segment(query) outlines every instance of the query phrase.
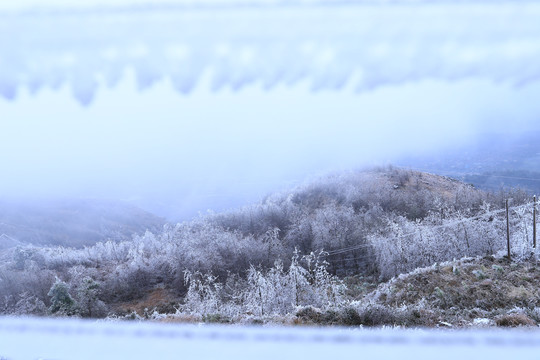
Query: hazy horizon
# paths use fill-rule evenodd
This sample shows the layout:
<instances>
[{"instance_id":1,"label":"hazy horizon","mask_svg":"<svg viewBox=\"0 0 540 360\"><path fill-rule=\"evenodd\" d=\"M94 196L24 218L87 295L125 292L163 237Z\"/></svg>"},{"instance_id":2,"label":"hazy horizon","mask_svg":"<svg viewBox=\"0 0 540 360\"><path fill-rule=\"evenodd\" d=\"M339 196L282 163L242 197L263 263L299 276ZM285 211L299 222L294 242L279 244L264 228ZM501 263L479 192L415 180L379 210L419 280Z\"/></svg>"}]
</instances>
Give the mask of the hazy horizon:
<instances>
[{"instance_id":1,"label":"hazy horizon","mask_svg":"<svg viewBox=\"0 0 540 360\"><path fill-rule=\"evenodd\" d=\"M474 144L475 136L488 132L504 132L514 102L524 102L523 97L540 93L538 86L515 90L477 82L447 84L427 83L384 88L372 93L358 94L348 92L312 94L300 87L273 92L263 92L254 88L243 90L240 96L228 92L212 93L201 90L187 97L168 91L168 84L159 84L141 94L127 83L97 98L92 107L84 108L74 102L66 91L56 93L44 92L35 96L22 96L14 102L0 101L0 110L12 123L4 123L1 138L3 173L2 196L107 198L126 201L174 221L186 219L208 209L221 210L259 200L268 193L293 187L311 177L334 171L389 164L404 156L414 156ZM438 102L437 108L424 109L425 92L430 92L430 101ZM482 100L462 90L492 92ZM506 97L506 101L490 105L492 96ZM64 116L55 119L57 106L62 106ZM516 123L509 131L520 132ZM499 113L499 120L489 117L493 113ZM523 129L533 128L524 120ZM390 97L395 108L387 106Z\"/></svg>"}]
</instances>

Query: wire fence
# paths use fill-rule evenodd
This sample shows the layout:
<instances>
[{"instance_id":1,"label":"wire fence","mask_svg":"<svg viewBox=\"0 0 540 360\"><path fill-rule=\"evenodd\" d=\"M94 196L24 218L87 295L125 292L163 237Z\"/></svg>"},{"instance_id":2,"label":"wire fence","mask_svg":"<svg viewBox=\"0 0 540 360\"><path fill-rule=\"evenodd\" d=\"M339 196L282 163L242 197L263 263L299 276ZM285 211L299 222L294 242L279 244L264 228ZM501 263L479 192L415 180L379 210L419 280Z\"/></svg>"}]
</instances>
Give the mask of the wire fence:
<instances>
[{"instance_id":1,"label":"wire fence","mask_svg":"<svg viewBox=\"0 0 540 360\"><path fill-rule=\"evenodd\" d=\"M337 273L344 273L356 271L361 267L375 267L384 278L413 270L418 267L429 266L435 263L470 256L503 255L511 259L520 259L536 255L536 196L533 201L500 209L483 209L480 214L467 217L458 214L445 218L429 217L420 221L412 221L401 218L389 220L388 225L378 233L369 235L361 243L331 250L325 254L332 270Z\"/></svg>"}]
</instances>

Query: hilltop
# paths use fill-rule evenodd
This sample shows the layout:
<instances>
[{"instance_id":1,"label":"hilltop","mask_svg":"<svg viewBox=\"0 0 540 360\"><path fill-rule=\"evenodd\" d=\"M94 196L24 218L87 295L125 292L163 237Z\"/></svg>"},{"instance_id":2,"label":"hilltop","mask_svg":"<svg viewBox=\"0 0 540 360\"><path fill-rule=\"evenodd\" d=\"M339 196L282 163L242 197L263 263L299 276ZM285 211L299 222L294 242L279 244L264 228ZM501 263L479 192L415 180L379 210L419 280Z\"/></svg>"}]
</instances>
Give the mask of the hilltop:
<instances>
[{"instance_id":1,"label":"hilltop","mask_svg":"<svg viewBox=\"0 0 540 360\"><path fill-rule=\"evenodd\" d=\"M474 185L479 188L488 191L498 191L501 187L514 188L520 187L531 194L540 194L540 145L537 140L540 134L537 130L530 132L511 135L506 132L502 133L488 133L480 135L476 138L474 144L470 143L448 149L439 153L432 153L417 157L407 157L398 162L404 166L423 169L434 173L447 175Z\"/></svg>"}]
</instances>

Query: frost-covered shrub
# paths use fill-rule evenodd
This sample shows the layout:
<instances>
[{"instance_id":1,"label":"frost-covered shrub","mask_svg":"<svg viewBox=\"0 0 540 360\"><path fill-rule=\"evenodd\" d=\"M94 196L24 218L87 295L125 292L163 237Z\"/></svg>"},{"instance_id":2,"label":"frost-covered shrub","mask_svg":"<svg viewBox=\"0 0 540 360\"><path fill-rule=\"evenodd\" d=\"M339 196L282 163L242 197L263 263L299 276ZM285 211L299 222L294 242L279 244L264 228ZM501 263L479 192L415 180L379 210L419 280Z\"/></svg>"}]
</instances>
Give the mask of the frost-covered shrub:
<instances>
[{"instance_id":1,"label":"frost-covered shrub","mask_svg":"<svg viewBox=\"0 0 540 360\"><path fill-rule=\"evenodd\" d=\"M288 270L285 270L282 261L276 261L275 266L266 271L251 267L248 273L247 287L242 296L244 306L247 312L262 316L272 314L284 314L290 312L295 306L299 306L305 302L309 285L307 278L307 271L298 264L298 257L296 254Z\"/></svg>"},{"instance_id":2,"label":"frost-covered shrub","mask_svg":"<svg viewBox=\"0 0 540 360\"><path fill-rule=\"evenodd\" d=\"M220 314L222 316L231 317L247 314L255 316L263 316L282 315L291 313L300 306L315 306L322 309L336 308L345 302L344 293L346 289L341 280L329 274L326 270L327 263L320 260L320 256L313 254L303 257L295 253L287 270L281 261L277 261L272 268L266 270L252 266L248 271L246 280L236 279L237 283L232 285L237 289L231 294L224 290L224 284L220 283L217 277L209 273L208 274L185 272L186 281L189 285L188 291L184 299L184 303L180 308L181 312L202 315L204 319Z\"/></svg>"},{"instance_id":3,"label":"frost-covered shrub","mask_svg":"<svg viewBox=\"0 0 540 360\"><path fill-rule=\"evenodd\" d=\"M302 257L296 252L291 260L291 264L286 271L280 261L275 262L274 267L265 272L254 267L249 268L247 286L243 296L244 306L248 312L258 315L279 314L291 313L296 307L309 305L324 309L336 307L344 302L345 285L336 277L329 274L326 269L327 263L320 260L320 256L313 254ZM305 267L299 263L304 262Z\"/></svg>"},{"instance_id":4,"label":"frost-covered shrub","mask_svg":"<svg viewBox=\"0 0 540 360\"><path fill-rule=\"evenodd\" d=\"M76 289L76 295L78 307L78 313L84 317L104 317L107 313L107 307L103 301L99 299L100 289L100 284L88 275L81 280Z\"/></svg>"},{"instance_id":5,"label":"frost-covered shrub","mask_svg":"<svg viewBox=\"0 0 540 360\"><path fill-rule=\"evenodd\" d=\"M515 209L513 216L516 220L511 232L511 255L517 260L524 260L536 255L536 249L533 248L533 230L532 207L519 207Z\"/></svg>"},{"instance_id":6,"label":"frost-covered shrub","mask_svg":"<svg viewBox=\"0 0 540 360\"><path fill-rule=\"evenodd\" d=\"M69 291L68 285L64 282L57 278L56 282L52 286L48 294L51 298L51 305L49 308L49 312L52 314L69 316L77 314L77 305L75 301L70 294Z\"/></svg>"},{"instance_id":7,"label":"frost-covered shrub","mask_svg":"<svg viewBox=\"0 0 540 360\"><path fill-rule=\"evenodd\" d=\"M528 308L523 311L532 319L538 323L540 323L540 308L538 307L531 307L533 308Z\"/></svg>"},{"instance_id":8,"label":"frost-covered shrub","mask_svg":"<svg viewBox=\"0 0 540 360\"><path fill-rule=\"evenodd\" d=\"M30 294L26 292L21 293L23 294L19 294L19 299L15 305L12 313L16 315L28 315L41 316L47 314L47 308L44 302L35 296Z\"/></svg>"},{"instance_id":9,"label":"frost-covered shrub","mask_svg":"<svg viewBox=\"0 0 540 360\"><path fill-rule=\"evenodd\" d=\"M133 268L126 264L121 264L108 274L102 284L102 298L111 301L128 301L142 297L145 293L155 281L154 275L150 269L137 268Z\"/></svg>"},{"instance_id":10,"label":"frost-covered shrub","mask_svg":"<svg viewBox=\"0 0 540 360\"><path fill-rule=\"evenodd\" d=\"M390 326L398 326L402 325L411 326L432 326L436 320L434 314L423 308L413 307L405 307L397 308L373 303L361 304L352 303L337 309L332 309L322 310L311 306L299 307L295 314L297 323L307 324L330 325L353 326L367 326L371 327Z\"/></svg>"},{"instance_id":11,"label":"frost-covered shrub","mask_svg":"<svg viewBox=\"0 0 540 360\"><path fill-rule=\"evenodd\" d=\"M184 303L181 307L181 311L193 314L207 315L224 313L222 312L229 310L229 307L225 306L223 302L223 285L218 281L217 277L209 273L205 274L198 272L192 273L186 270L185 275L185 281L189 286L188 291L184 299Z\"/></svg>"},{"instance_id":12,"label":"frost-covered shrub","mask_svg":"<svg viewBox=\"0 0 540 360\"><path fill-rule=\"evenodd\" d=\"M536 322L525 314L523 313L516 313L510 314L503 315L495 319L496 326L507 327L531 326L536 326Z\"/></svg>"},{"instance_id":13,"label":"frost-covered shrub","mask_svg":"<svg viewBox=\"0 0 540 360\"><path fill-rule=\"evenodd\" d=\"M421 221L412 221L400 216L386 216L387 225L385 229L376 234L369 235L368 240L375 252L376 263L379 274L385 279L436 263L469 256L481 256L490 255L506 247L505 236L505 230L500 219L501 211L491 212L488 207L478 215L471 217L459 211L441 217L439 213L432 213ZM526 240L523 229L515 233L513 240L513 249L518 253L523 253L521 242ZM515 227L519 229L519 221Z\"/></svg>"},{"instance_id":14,"label":"frost-covered shrub","mask_svg":"<svg viewBox=\"0 0 540 360\"><path fill-rule=\"evenodd\" d=\"M346 286L342 280L333 275L328 272L329 263L325 260L322 259L326 254L322 252L317 253L311 252L311 253L302 257L307 273L307 277L312 290L312 298L311 303L324 308L335 308L341 305L345 300L344 294L346 290Z\"/></svg>"},{"instance_id":15,"label":"frost-covered shrub","mask_svg":"<svg viewBox=\"0 0 540 360\"><path fill-rule=\"evenodd\" d=\"M323 314L321 310L315 307L311 306L301 306L296 309L296 311L295 316L305 323L311 323L318 324L323 323Z\"/></svg>"}]
</instances>

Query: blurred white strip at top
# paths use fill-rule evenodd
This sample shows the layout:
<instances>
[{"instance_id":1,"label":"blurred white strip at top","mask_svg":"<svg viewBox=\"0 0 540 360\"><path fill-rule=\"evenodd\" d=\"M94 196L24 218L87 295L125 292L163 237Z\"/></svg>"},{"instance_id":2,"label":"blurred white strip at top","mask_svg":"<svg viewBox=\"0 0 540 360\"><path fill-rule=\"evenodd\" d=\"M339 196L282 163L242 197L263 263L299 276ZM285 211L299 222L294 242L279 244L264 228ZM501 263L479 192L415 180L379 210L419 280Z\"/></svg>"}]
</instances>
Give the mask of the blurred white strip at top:
<instances>
[{"instance_id":1,"label":"blurred white strip at top","mask_svg":"<svg viewBox=\"0 0 540 360\"><path fill-rule=\"evenodd\" d=\"M519 86L540 80L540 4L531 2L437 1L428 3L423 1L282 1L274 0L251 2L214 0L205 2L181 1L169 3L136 3L132 6L123 0L104 7L98 2L86 2L87 6L67 6L64 1L51 2L50 6L20 6L16 11L0 10L0 96L12 100L23 87L35 92L44 87L55 89L67 83L80 104L89 105L100 86L115 86L128 68L135 71L138 89L143 89L162 79L167 79L178 92L188 94L204 79L210 79L204 84L215 90L226 88L238 90L248 84L256 84L269 91L277 85L292 85L306 81L314 92L322 89L336 91L348 86L360 92L383 86L433 79L447 81L476 77Z\"/></svg>"}]
</instances>

